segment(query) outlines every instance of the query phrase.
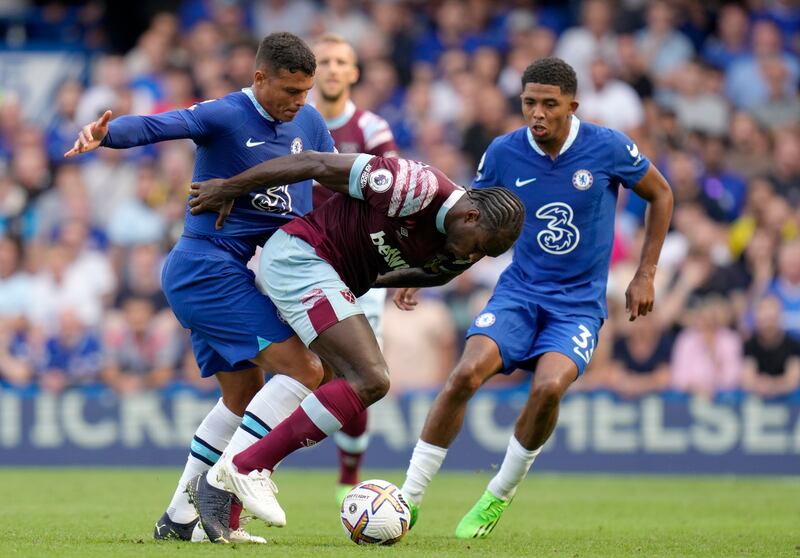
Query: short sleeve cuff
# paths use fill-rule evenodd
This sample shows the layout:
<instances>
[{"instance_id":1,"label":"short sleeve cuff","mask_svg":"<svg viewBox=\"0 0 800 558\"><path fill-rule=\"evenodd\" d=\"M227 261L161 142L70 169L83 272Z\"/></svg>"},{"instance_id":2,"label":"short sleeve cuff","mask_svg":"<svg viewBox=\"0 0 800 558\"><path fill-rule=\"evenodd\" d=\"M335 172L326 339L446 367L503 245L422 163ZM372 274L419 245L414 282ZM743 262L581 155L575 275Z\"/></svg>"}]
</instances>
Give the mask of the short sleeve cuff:
<instances>
[{"instance_id":1,"label":"short sleeve cuff","mask_svg":"<svg viewBox=\"0 0 800 558\"><path fill-rule=\"evenodd\" d=\"M640 182L647 172L651 164L649 160L643 157L642 160L633 167L633 172L628 172L619 176L619 181L622 186L627 189L632 189Z\"/></svg>"},{"instance_id":2,"label":"short sleeve cuff","mask_svg":"<svg viewBox=\"0 0 800 558\"><path fill-rule=\"evenodd\" d=\"M364 198L361 186L360 179L363 172L368 163L375 157L369 154L359 154L351 168L349 176L349 193L351 197L361 200L365 199Z\"/></svg>"}]
</instances>

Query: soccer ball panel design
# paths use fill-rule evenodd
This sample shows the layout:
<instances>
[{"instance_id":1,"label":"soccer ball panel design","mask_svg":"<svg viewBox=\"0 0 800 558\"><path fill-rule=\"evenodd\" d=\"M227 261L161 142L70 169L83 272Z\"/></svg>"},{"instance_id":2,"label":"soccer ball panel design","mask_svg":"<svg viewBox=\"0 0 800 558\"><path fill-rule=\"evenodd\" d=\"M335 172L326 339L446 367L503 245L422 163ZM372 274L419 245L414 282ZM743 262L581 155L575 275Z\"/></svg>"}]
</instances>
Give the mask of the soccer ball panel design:
<instances>
[{"instance_id":1,"label":"soccer ball panel design","mask_svg":"<svg viewBox=\"0 0 800 558\"><path fill-rule=\"evenodd\" d=\"M340 511L342 524L347 536L357 544L393 544L400 540L407 532L410 520L410 509L398 487L387 481L375 479L362 482L354 487L343 500Z\"/></svg>"}]
</instances>

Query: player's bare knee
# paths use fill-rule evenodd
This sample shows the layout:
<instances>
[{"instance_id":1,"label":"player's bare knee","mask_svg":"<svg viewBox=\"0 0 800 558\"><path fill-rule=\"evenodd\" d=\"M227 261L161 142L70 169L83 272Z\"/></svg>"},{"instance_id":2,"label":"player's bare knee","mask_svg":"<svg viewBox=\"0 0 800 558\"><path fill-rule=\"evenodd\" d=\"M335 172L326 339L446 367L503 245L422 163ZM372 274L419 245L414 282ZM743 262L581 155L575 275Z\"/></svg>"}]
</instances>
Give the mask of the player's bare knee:
<instances>
[{"instance_id":1,"label":"player's bare knee","mask_svg":"<svg viewBox=\"0 0 800 558\"><path fill-rule=\"evenodd\" d=\"M537 402L539 405L554 406L558 405L565 390L561 382L555 379L538 382L535 382L531 390L530 399Z\"/></svg>"},{"instance_id":2,"label":"player's bare knee","mask_svg":"<svg viewBox=\"0 0 800 558\"><path fill-rule=\"evenodd\" d=\"M243 416L244 412L251 401L261 387L254 384L241 384L234 389L230 389L222 394L223 403L227 409L238 416Z\"/></svg>"},{"instance_id":3,"label":"player's bare knee","mask_svg":"<svg viewBox=\"0 0 800 558\"><path fill-rule=\"evenodd\" d=\"M460 399L468 399L479 389L482 384L483 380L482 376L476 366L470 363L464 363L462 362L449 377L446 385L445 390L452 395Z\"/></svg>"},{"instance_id":4,"label":"player's bare knee","mask_svg":"<svg viewBox=\"0 0 800 558\"><path fill-rule=\"evenodd\" d=\"M250 402L264 385L263 371L257 370L233 373L224 373L227 375L220 377L218 376L222 394L223 403L230 411L241 417Z\"/></svg>"},{"instance_id":5,"label":"player's bare knee","mask_svg":"<svg viewBox=\"0 0 800 558\"><path fill-rule=\"evenodd\" d=\"M354 386L356 391L361 398L363 403L368 406L383 398L388 392L390 385L388 370L385 368L377 368L367 374L363 374L358 385Z\"/></svg>"},{"instance_id":6,"label":"player's bare knee","mask_svg":"<svg viewBox=\"0 0 800 558\"><path fill-rule=\"evenodd\" d=\"M306 351L302 356L298 357L297 361L291 366L291 372L290 376L310 390L316 389L322 382L325 372L321 361L318 356L310 351Z\"/></svg>"}]
</instances>

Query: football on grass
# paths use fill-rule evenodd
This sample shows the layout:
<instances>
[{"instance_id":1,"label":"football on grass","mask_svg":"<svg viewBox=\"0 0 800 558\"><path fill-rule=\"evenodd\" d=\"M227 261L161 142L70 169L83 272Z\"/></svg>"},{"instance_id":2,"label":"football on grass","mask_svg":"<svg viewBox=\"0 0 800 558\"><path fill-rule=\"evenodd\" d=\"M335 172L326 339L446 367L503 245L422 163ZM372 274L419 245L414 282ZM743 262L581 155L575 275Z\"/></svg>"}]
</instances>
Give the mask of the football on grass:
<instances>
[{"instance_id":1,"label":"football on grass","mask_svg":"<svg viewBox=\"0 0 800 558\"><path fill-rule=\"evenodd\" d=\"M410 508L396 485L384 480L367 480L356 485L343 500L341 506L341 522L349 538L357 544L377 544L390 545L400 540L408 531L410 519Z\"/></svg>"}]
</instances>

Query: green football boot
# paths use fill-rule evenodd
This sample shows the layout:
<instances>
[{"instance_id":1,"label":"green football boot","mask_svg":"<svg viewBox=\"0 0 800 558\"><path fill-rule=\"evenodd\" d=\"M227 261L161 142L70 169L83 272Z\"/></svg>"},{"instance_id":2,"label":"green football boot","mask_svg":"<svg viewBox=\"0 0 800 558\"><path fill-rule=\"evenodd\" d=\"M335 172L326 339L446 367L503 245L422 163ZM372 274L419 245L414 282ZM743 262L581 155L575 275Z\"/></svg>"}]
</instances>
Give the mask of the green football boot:
<instances>
[{"instance_id":1,"label":"green football boot","mask_svg":"<svg viewBox=\"0 0 800 558\"><path fill-rule=\"evenodd\" d=\"M410 512L409 530L414 527L415 523L417 522L419 511L419 506L410 501L407 497L405 500L408 505Z\"/></svg>"},{"instance_id":2,"label":"green football boot","mask_svg":"<svg viewBox=\"0 0 800 558\"><path fill-rule=\"evenodd\" d=\"M504 500L496 497L490 491L486 490L479 500L461 520L456 529L455 534L458 539L486 538L493 530L505 510L509 505L512 500Z\"/></svg>"},{"instance_id":3,"label":"green football boot","mask_svg":"<svg viewBox=\"0 0 800 558\"><path fill-rule=\"evenodd\" d=\"M353 489L354 485L344 484L338 484L335 491L335 495L337 504L341 505L345 498L350 492Z\"/></svg>"}]
</instances>

